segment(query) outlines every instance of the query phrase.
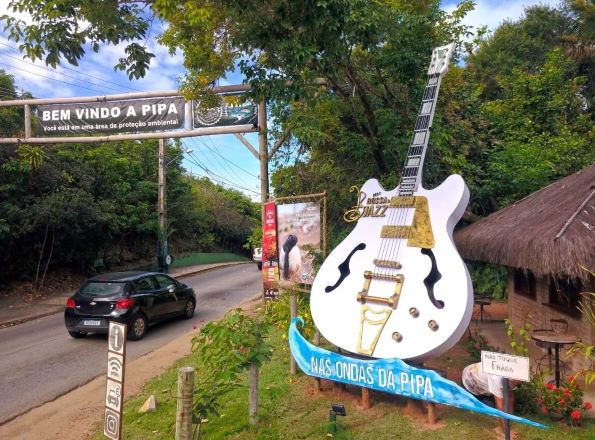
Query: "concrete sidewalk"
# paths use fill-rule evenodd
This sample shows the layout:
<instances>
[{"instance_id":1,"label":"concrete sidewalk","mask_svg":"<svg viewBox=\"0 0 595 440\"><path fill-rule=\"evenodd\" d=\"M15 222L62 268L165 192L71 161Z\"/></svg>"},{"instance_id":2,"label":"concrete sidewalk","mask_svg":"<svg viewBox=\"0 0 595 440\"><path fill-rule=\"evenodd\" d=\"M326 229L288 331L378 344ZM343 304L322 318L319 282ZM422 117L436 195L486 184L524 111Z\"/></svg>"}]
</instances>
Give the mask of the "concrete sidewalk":
<instances>
[{"instance_id":1,"label":"concrete sidewalk","mask_svg":"<svg viewBox=\"0 0 595 440\"><path fill-rule=\"evenodd\" d=\"M63 312L68 298L73 295L75 290L66 292L57 292L53 295L38 300L26 301L21 296L0 296L0 329L16 325L46 316ZM254 264L250 261L248 262L236 262L209 264L194 266L190 266L170 269L169 274L174 277L179 279L197 273L231 265L246 264Z\"/></svg>"}]
</instances>

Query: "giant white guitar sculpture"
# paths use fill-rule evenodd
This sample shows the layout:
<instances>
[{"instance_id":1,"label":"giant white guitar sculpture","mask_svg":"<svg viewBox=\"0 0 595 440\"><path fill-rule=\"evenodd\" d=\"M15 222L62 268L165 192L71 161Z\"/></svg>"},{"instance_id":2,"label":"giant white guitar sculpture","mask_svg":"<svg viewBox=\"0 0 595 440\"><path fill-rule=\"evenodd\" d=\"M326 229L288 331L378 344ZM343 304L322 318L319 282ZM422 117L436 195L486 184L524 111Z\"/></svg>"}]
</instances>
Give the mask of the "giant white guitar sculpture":
<instances>
[{"instance_id":1,"label":"giant white guitar sculpture","mask_svg":"<svg viewBox=\"0 0 595 440\"><path fill-rule=\"evenodd\" d=\"M460 175L452 175L436 188L430 191L421 187L421 174L442 75L446 72L454 48L453 44L434 49L428 73L428 79L399 186L391 191L384 190L376 179L368 180L359 191L358 204L345 214L346 221L359 221L354 229L325 260L313 283L311 297L311 311L315 324L325 338L335 345L351 352L378 358L422 359L439 355L453 346L465 332L472 314L473 298L471 281L465 265L455 249L452 239L453 229L465 210L469 199L469 191Z\"/></svg>"}]
</instances>

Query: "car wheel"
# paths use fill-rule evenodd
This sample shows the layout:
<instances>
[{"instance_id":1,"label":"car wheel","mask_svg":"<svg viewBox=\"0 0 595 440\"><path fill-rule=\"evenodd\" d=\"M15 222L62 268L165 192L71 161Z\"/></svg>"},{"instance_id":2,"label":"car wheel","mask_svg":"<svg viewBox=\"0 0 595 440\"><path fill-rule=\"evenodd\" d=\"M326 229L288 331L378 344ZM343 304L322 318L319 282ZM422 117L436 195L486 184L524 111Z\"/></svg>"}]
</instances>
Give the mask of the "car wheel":
<instances>
[{"instance_id":1,"label":"car wheel","mask_svg":"<svg viewBox=\"0 0 595 440\"><path fill-rule=\"evenodd\" d=\"M128 339L133 340L138 340L142 339L145 335L147 330L147 319L141 314L137 314L132 319L130 327L128 331Z\"/></svg>"},{"instance_id":2,"label":"car wheel","mask_svg":"<svg viewBox=\"0 0 595 440\"><path fill-rule=\"evenodd\" d=\"M194 314L195 309L195 305L194 301L190 300L187 300L184 307L182 315L183 319L191 319Z\"/></svg>"},{"instance_id":3,"label":"car wheel","mask_svg":"<svg viewBox=\"0 0 595 440\"><path fill-rule=\"evenodd\" d=\"M257 265L258 270L262 270L262 262L258 262Z\"/></svg>"},{"instance_id":4,"label":"car wheel","mask_svg":"<svg viewBox=\"0 0 595 440\"><path fill-rule=\"evenodd\" d=\"M87 335L84 333L72 331L68 331L69 335L74 338L76 339L85 337Z\"/></svg>"}]
</instances>

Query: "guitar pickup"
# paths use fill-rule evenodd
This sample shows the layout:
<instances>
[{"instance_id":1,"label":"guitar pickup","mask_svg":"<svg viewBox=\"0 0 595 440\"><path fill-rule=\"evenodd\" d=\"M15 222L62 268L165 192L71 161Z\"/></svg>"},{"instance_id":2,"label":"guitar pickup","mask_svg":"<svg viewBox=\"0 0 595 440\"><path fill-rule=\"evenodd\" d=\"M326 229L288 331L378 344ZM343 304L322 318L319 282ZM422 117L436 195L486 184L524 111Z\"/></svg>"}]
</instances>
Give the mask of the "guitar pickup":
<instances>
[{"instance_id":1,"label":"guitar pickup","mask_svg":"<svg viewBox=\"0 0 595 440\"><path fill-rule=\"evenodd\" d=\"M373 264L378 267L394 269L401 269L402 267L401 263L395 261L380 259L373 259Z\"/></svg>"},{"instance_id":2,"label":"guitar pickup","mask_svg":"<svg viewBox=\"0 0 595 440\"><path fill-rule=\"evenodd\" d=\"M362 291L357 294L357 299L360 303L364 304L369 302L387 305L392 308L395 308L399 300L404 281L404 277L402 274L394 275L377 274L370 271L364 271L364 286ZM377 280L390 281L395 282L395 288L393 294L388 298L376 296L370 296L369 293L370 284L373 279Z\"/></svg>"}]
</instances>

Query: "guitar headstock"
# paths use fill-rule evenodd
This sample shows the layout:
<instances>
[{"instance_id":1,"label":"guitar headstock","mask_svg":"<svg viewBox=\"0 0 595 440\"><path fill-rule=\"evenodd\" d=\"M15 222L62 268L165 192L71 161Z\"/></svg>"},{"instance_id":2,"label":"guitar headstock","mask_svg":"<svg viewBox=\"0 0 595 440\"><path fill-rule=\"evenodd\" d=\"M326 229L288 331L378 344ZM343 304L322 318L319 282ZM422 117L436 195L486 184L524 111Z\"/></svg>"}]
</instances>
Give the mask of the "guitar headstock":
<instances>
[{"instance_id":1,"label":"guitar headstock","mask_svg":"<svg viewBox=\"0 0 595 440\"><path fill-rule=\"evenodd\" d=\"M455 48L455 43L451 43L444 46L438 47L433 50L431 62L428 71L428 75L436 74L437 73L441 75L445 73L448 70L450 61Z\"/></svg>"}]
</instances>

